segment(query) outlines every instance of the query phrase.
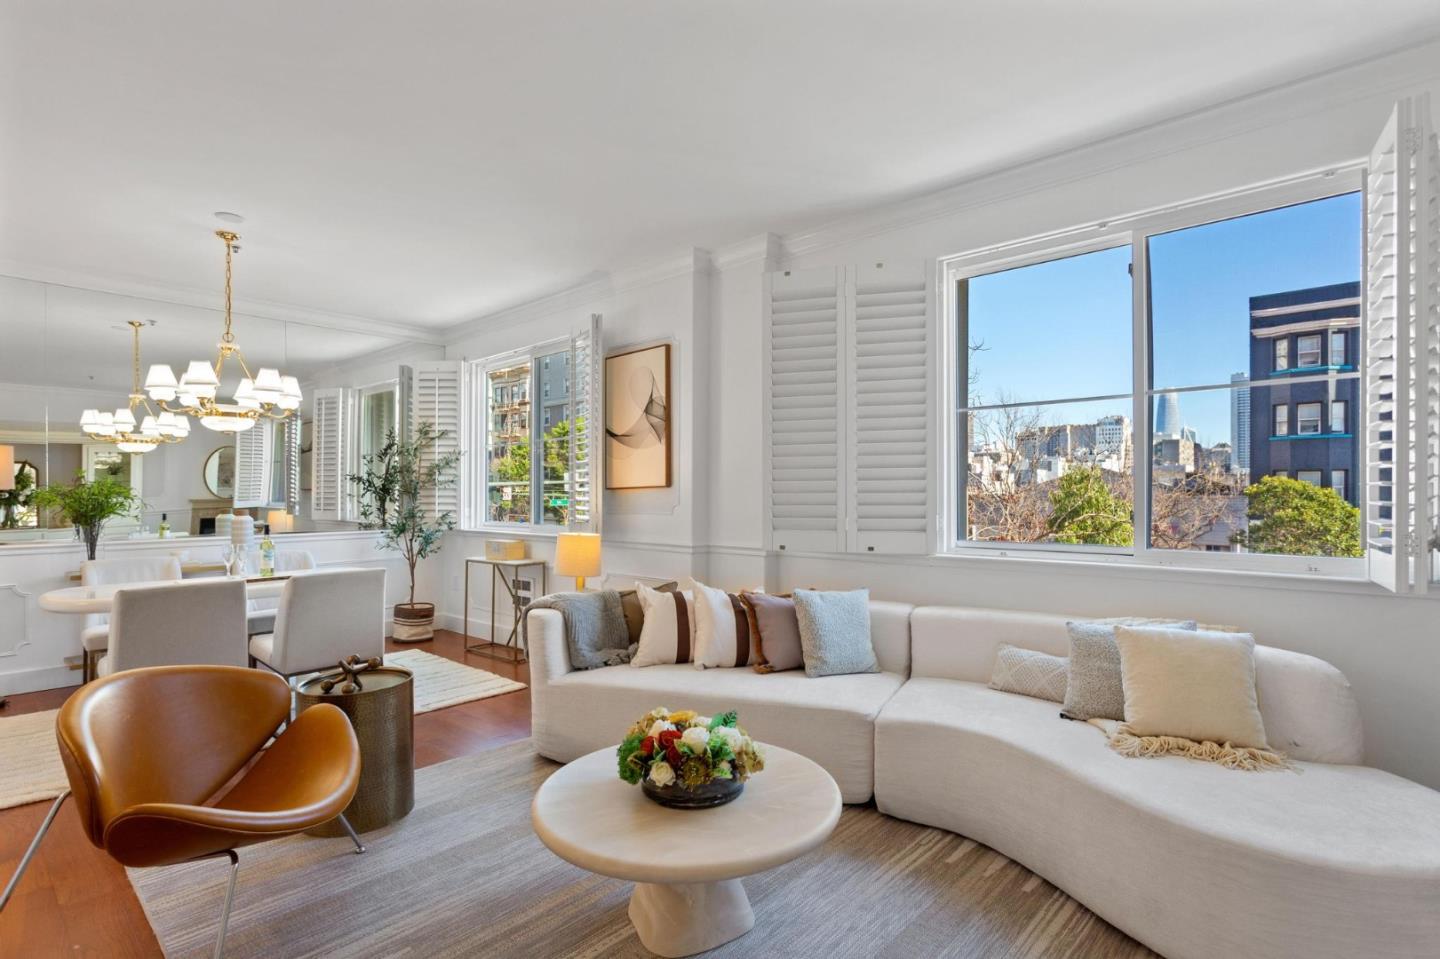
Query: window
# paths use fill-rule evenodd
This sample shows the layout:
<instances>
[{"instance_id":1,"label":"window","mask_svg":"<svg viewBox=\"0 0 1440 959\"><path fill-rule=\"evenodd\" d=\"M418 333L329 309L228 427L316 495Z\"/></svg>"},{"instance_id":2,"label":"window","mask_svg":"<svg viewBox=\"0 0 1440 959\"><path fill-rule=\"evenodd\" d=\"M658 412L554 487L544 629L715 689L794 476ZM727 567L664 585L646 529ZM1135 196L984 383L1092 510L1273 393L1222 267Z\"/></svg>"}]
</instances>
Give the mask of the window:
<instances>
[{"instance_id":1,"label":"window","mask_svg":"<svg viewBox=\"0 0 1440 959\"><path fill-rule=\"evenodd\" d=\"M1343 469L1336 469L1330 471L1330 487L1339 496L1343 499L1347 497L1347 489L1348 471Z\"/></svg>"},{"instance_id":2,"label":"window","mask_svg":"<svg viewBox=\"0 0 1440 959\"><path fill-rule=\"evenodd\" d=\"M1276 371L1283 371L1289 369L1289 340L1283 336L1274 341L1273 350L1273 369Z\"/></svg>"},{"instance_id":3,"label":"window","mask_svg":"<svg viewBox=\"0 0 1440 959\"><path fill-rule=\"evenodd\" d=\"M1297 337L1298 367L1303 368L1317 367L1321 365L1322 355L1322 337L1318 334L1310 334Z\"/></svg>"},{"instance_id":4,"label":"window","mask_svg":"<svg viewBox=\"0 0 1440 959\"><path fill-rule=\"evenodd\" d=\"M531 496L530 435L525 421L526 413L518 386L531 376L531 364L527 361L488 371L487 376L493 401L490 406L485 447L486 473L486 521L492 523L528 523L532 521Z\"/></svg>"},{"instance_id":5,"label":"window","mask_svg":"<svg viewBox=\"0 0 1440 959\"><path fill-rule=\"evenodd\" d=\"M1278 404L1273 407L1273 419L1272 436L1285 436L1289 434L1289 410L1287 405L1283 404Z\"/></svg>"},{"instance_id":6,"label":"window","mask_svg":"<svg viewBox=\"0 0 1440 959\"><path fill-rule=\"evenodd\" d=\"M1339 330L1330 332L1330 354L1329 361L1330 365L1338 367L1347 365L1347 336L1345 331Z\"/></svg>"},{"instance_id":7,"label":"window","mask_svg":"<svg viewBox=\"0 0 1440 959\"><path fill-rule=\"evenodd\" d=\"M1302 403L1297 405L1297 417L1298 435L1319 435L1322 431L1322 414L1323 404L1318 402Z\"/></svg>"},{"instance_id":8,"label":"window","mask_svg":"<svg viewBox=\"0 0 1440 959\"><path fill-rule=\"evenodd\" d=\"M1329 432L1333 434L1345 434L1350 432L1347 425L1347 402L1342 400L1331 401L1330 408L1330 419Z\"/></svg>"},{"instance_id":9,"label":"window","mask_svg":"<svg viewBox=\"0 0 1440 959\"><path fill-rule=\"evenodd\" d=\"M1322 470L1300 470L1295 473L1295 478L1301 482L1307 483L1318 487L1322 485Z\"/></svg>"}]
</instances>

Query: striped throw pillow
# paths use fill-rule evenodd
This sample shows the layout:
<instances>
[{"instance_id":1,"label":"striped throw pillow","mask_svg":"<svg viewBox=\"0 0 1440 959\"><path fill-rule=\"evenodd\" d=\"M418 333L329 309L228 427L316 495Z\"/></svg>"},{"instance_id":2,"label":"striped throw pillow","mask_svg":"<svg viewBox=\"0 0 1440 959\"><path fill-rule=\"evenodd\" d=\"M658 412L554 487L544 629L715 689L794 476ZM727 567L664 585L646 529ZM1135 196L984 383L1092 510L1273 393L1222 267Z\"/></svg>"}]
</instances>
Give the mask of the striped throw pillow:
<instances>
[{"instance_id":1,"label":"striped throw pillow","mask_svg":"<svg viewBox=\"0 0 1440 959\"><path fill-rule=\"evenodd\" d=\"M655 665L693 662L696 645L693 593L685 592L662 592L637 582L636 587L644 615L636 654L632 657L630 665L639 667Z\"/></svg>"},{"instance_id":2,"label":"striped throw pillow","mask_svg":"<svg viewBox=\"0 0 1440 959\"><path fill-rule=\"evenodd\" d=\"M716 588L708 587L696 581L694 585L694 597L696 628L696 652L694 663L697 668L732 668L753 665L761 662L759 645L751 630L751 620L739 595Z\"/></svg>"}]
</instances>

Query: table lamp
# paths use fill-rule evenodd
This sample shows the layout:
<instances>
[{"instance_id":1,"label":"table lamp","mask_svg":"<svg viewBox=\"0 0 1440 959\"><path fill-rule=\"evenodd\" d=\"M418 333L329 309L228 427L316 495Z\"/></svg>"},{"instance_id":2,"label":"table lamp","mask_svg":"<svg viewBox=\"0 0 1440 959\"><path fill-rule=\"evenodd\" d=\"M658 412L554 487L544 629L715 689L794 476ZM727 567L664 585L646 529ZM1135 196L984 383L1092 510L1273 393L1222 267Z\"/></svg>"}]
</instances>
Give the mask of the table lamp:
<instances>
[{"instance_id":1,"label":"table lamp","mask_svg":"<svg viewBox=\"0 0 1440 959\"><path fill-rule=\"evenodd\" d=\"M293 531L293 516L283 509L268 510L266 517L266 524L270 533L287 533Z\"/></svg>"},{"instance_id":2,"label":"table lamp","mask_svg":"<svg viewBox=\"0 0 1440 959\"><path fill-rule=\"evenodd\" d=\"M0 490L12 490L15 485L15 470L14 447L9 445L0 445Z\"/></svg>"},{"instance_id":3,"label":"table lamp","mask_svg":"<svg viewBox=\"0 0 1440 959\"><path fill-rule=\"evenodd\" d=\"M586 576L597 576L601 571L601 539L599 534L593 533L563 532L558 535L554 567L558 575L576 577L576 592L584 592Z\"/></svg>"}]
</instances>

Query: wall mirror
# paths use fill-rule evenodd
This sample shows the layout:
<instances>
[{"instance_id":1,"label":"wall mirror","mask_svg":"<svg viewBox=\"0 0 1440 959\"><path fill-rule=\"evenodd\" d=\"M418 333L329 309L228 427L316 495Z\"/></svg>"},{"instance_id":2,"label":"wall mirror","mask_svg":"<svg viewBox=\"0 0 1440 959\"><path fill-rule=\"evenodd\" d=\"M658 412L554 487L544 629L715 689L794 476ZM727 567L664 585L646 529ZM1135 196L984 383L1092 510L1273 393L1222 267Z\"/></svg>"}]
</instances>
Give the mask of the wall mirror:
<instances>
[{"instance_id":1,"label":"wall mirror","mask_svg":"<svg viewBox=\"0 0 1440 959\"><path fill-rule=\"evenodd\" d=\"M214 498L229 500L233 498L235 489L235 449L233 445L215 448L206 459L203 474L206 487Z\"/></svg>"}]
</instances>

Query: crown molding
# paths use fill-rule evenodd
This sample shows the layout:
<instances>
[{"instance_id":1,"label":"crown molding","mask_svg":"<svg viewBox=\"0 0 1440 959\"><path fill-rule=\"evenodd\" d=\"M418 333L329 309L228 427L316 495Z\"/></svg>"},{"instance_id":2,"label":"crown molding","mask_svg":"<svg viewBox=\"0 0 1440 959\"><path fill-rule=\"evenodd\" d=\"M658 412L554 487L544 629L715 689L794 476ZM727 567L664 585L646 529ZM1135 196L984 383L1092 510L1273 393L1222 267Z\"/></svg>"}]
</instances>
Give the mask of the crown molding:
<instances>
[{"instance_id":1,"label":"crown molding","mask_svg":"<svg viewBox=\"0 0 1440 959\"><path fill-rule=\"evenodd\" d=\"M907 199L881 204L782 236L783 258L789 260L811 253L904 229L1047 189L1054 188L1286 122L1385 93L1402 91L1440 82L1440 37L1432 36L1406 46L1086 142L1021 158L968 176L950 186ZM1341 157L1334 162L1349 162L1356 158Z\"/></svg>"},{"instance_id":2,"label":"crown molding","mask_svg":"<svg viewBox=\"0 0 1440 959\"><path fill-rule=\"evenodd\" d=\"M0 258L0 276L82 290L151 300L170 304L220 311L224 308L223 295L213 290L159 284L130 277L49 268ZM435 329L307 308L254 298L237 298L232 306L235 314L339 331L410 340L433 344L443 344L444 340Z\"/></svg>"},{"instance_id":3,"label":"crown molding","mask_svg":"<svg viewBox=\"0 0 1440 959\"><path fill-rule=\"evenodd\" d=\"M337 376L343 377L360 368L389 362L409 360L419 362L444 359L444 346L440 344L421 344L411 342L394 345L318 369L301 383L302 389L306 393L318 388L317 384L331 384ZM438 354L420 361L412 355L421 351Z\"/></svg>"},{"instance_id":4,"label":"crown molding","mask_svg":"<svg viewBox=\"0 0 1440 959\"><path fill-rule=\"evenodd\" d=\"M723 271L755 263L764 264L763 269L771 269L783 256L784 248L781 238L773 233L764 233L719 248L711 253L711 260L716 270Z\"/></svg>"}]
</instances>

